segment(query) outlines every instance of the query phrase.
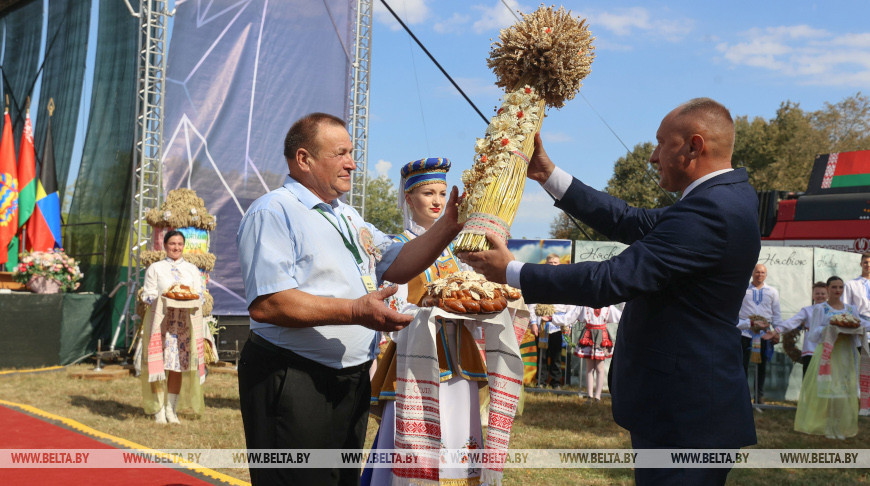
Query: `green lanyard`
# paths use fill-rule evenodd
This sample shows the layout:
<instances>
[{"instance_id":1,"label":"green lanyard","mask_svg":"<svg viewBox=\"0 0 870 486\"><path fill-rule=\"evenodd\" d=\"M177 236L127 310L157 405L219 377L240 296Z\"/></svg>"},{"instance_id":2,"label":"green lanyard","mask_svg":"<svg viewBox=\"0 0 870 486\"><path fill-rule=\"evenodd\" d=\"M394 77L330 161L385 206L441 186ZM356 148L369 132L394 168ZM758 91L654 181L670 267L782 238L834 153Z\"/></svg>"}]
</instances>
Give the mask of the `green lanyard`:
<instances>
[{"instance_id":1,"label":"green lanyard","mask_svg":"<svg viewBox=\"0 0 870 486\"><path fill-rule=\"evenodd\" d=\"M340 228L328 218L324 211L319 207L315 206L315 210L321 214L336 230L341 236L345 246L353 255L357 265L362 265L363 261L358 250L351 237L351 240L348 239ZM342 214L341 219L344 221L348 231L348 234L352 235L348 222Z\"/></svg>"}]
</instances>

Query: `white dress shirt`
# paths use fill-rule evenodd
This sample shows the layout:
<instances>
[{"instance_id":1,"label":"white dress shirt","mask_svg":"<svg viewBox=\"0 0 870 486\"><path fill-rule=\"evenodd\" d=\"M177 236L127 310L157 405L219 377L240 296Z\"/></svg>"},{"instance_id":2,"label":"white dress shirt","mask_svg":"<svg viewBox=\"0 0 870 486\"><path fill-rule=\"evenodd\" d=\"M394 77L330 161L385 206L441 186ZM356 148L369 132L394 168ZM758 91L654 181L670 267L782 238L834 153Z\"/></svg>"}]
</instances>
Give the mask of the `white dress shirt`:
<instances>
[{"instance_id":1,"label":"white dress shirt","mask_svg":"<svg viewBox=\"0 0 870 486\"><path fill-rule=\"evenodd\" d=\"M761 288L757 288L750 283L746 291L739 314L739 320L737 328L741 330L744 337L751 338L752 334L750 327L751 323L748 318L752 315L759 315L766 318L770 322L772 327L779 328L782 324L779 295L778 291L774 288L764 283Z\"/></svg>"},{"instance_id":2,"label":"white dress shirt","mask_svg":"<svg viewBox=\"0 0 870 486\"><path fill-rule=\"evenodd\" d=\"M844 303L854 305L857 309L861 317L865 319L870 319L870 280L862 277L858 277L845 283L843 296L842 299Z\"/></svg>"}]
</instances>

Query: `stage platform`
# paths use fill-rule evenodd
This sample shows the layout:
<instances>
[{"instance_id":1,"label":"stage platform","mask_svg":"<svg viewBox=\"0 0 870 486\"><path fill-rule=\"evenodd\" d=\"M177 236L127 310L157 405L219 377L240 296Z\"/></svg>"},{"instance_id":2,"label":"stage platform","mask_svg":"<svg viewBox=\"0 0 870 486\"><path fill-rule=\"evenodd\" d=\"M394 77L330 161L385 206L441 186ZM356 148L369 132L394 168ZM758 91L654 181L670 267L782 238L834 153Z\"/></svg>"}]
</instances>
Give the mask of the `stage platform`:
<instances>
[{"instance_id":1,"label":"stage platform","mask_svg":"<svg viewBox=\"0 0 870 486\"><path fill-rule=\"evenodd\" d=\"M107 295L81 293L37 294L26 292L0 293L0 350L0 368L28 368L70 364L96 350L98 339L102 339L104 349L111 338L111 302Z\"/></svg>"}]
</instances>

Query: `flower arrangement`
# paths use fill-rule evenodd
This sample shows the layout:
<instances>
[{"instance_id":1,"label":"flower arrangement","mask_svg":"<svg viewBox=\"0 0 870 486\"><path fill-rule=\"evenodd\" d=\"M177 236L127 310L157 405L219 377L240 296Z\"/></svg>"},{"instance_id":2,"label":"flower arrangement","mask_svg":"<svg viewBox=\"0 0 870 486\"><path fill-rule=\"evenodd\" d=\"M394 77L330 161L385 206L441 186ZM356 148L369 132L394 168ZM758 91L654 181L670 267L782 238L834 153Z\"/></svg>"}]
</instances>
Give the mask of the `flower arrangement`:
<instances>
[{"instance_id":1,"label":"flower arrangement","mask_svg":"<svg viewBox=\"0 0 870 486\"><path fill-rule=\"evenodd\" d=\"M79 281L83 275L76 260L68 255L61 249L56 249L48 252L36 252L24 253L20 259L13 277L16 281L27 284L36 277L41 277L45 279L55 281L59 286L61 291L73 291L79 286Z\"/></svg>"}]
</instances>

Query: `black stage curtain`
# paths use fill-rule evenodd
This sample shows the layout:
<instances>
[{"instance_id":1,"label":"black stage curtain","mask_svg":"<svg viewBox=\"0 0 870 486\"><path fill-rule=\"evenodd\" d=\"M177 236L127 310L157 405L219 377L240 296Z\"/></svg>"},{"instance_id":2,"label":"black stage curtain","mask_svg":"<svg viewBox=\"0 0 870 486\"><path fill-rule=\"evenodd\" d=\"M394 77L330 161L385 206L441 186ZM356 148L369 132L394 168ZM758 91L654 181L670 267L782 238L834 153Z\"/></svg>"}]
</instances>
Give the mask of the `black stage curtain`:
<instances>
[{"instance_id":1,"label":"black stage curtain","mask_svg":"<svg viewBox=\"0 0 870 486\"><path fill-rule=\"evenodd\" d=\"M13 11L0 19L5 36L4 41L5 49L2 55L2 94L4 98L0 103L5 103L5 95L9 94L10 102L9 109L13 127L13 132L17 154L24 122L26 97L30 94L38 68L42 23L42 1L34 1Z\"/></svg>"},{"instance_id":2,"label":"black stage curtain","mask_svg":"<svg viewBox=\"0 0 870 486\"><path fill-rule=\"evenodd\" d=\"M91 0L79 0L75 1L53 1L49 3L49 15L46 39L45 58L41 75L41 91L34 139L37 157L42 157L48 117L47 106L52 97L56 107L53 117L52 128L52 136L59 197L62 202L66 189L66 183L71 163L71 157L76 130L81 99L86 57L91 4Z\"/></svg>"},{"instance_id":3,"label":"black stage curtain","mask_svg":"<svg viewBox=\"0 0 870 486\"><path fill-rule=\"evenodd\" d=\"M100 221L108 223L106 288L110 289L119 279L119 273L125 257L129 230L131 159L134 146L136 98L136 72L138 19L132 17L122 1L100 2L97 51L90 116L81 164L76 181L68 220L69 224ZM102 252L102 228L98 226L82 226L69 233L65 246L72 255ZM99 292L101 288L102 258L96 257L83 258L81 265L84 276L81 290Z\"/></svg>"}]
</instances>

